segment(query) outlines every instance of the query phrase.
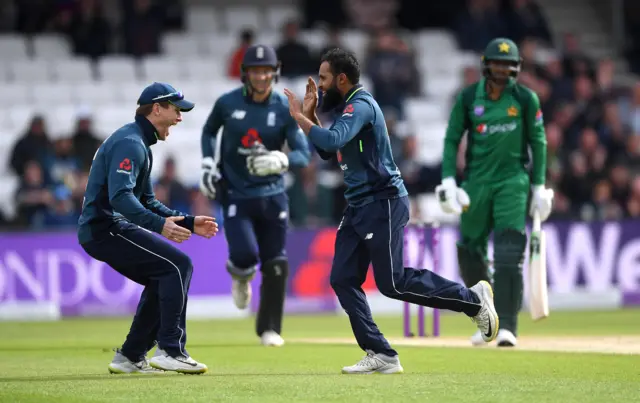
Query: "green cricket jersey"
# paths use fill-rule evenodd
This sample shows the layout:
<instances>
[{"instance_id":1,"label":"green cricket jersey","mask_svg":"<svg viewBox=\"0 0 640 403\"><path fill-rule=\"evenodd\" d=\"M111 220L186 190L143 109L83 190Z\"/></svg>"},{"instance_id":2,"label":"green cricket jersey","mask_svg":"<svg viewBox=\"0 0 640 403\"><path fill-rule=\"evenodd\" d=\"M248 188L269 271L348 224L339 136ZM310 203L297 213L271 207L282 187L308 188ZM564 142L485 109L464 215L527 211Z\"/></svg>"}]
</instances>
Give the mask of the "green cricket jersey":
<instances>
[{"instance_id":1,"label":"green cricket jersey","mask_svg":"<svg viewBox=\"0 0 640 403\"><path fill-rule=\"evenodd\" d=\"M526 165L529 161L528 147L532 148L533 170L532 185L541 185L545 183L547 148L543 119L538 94L511 79L497 102L490 99L485 89L486 80L483 78L477 83L467 87L459 93L451 113L446 133L442 166L442 178L456 177L456 157L459 144L466 130L468 129L465 176L465 180L480 183L496 182L526 172Z\"/></svg>"}]
</instances>

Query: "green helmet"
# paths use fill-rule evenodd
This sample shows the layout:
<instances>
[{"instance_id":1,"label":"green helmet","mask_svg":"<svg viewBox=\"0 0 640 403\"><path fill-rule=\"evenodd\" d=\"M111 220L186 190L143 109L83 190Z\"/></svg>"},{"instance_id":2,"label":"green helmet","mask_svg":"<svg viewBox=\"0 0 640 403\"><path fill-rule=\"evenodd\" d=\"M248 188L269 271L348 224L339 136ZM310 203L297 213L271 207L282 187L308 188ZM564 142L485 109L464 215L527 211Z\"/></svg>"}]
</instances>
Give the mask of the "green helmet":
<instances>
[{"instance_id":1,"label":"green helmet","mask_svg":"<svg viewBox=\"0 0 640 403\"><path fill-rule=\"evenodd\" d=\"M517 45L511 40L507 38L496 38L491 40L485 49L482 58L482 64L483 74L488 77L490 76L490 71L487 64L491 61L502 61L511 62L510 73L511 77L515 78L519 73L522 61Z\"/></svg>"}]
</instances>

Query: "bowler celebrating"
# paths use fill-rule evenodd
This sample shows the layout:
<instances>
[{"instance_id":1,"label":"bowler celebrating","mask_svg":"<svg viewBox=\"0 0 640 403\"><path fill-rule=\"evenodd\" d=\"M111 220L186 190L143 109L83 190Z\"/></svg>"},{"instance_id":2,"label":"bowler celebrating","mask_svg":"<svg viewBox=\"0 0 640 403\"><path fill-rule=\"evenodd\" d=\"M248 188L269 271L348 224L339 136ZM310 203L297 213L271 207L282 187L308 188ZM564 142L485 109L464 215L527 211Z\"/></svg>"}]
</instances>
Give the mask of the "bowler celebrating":
<instances>
[{"instance_id":1,"label":"bowler celebrating","mask_svg":"<svg viewBox=\"0 0 640 403\"><path fill-rule=\"evenodd\" d=\"M129 279L145 286L127 338L108 368L111 373L148 373L170 371L190 374L207 372L207 366L192 359L186 349L186 322L187 297L193 269L191 259L177 248L155 236L153 231L176 243L188 240L192 232L209 239L217 233L217 226L213 218L202 216L192 217L170 209L156 199L149 179L153 164L153 156L150 147L158 141L164 141L169 135L169 128L182 121L181 113L193 110L194 104L185 100L182 93L167 84L153 83L144 89L139 98L134 122L124 125L105 140L96 153L91 167L78 229L78 239L84 250L94 259L104 262ZM147 362L146 354L158 343L158 347L154 356Z\"/></svg>"},{"instance_id":2,"label":"bowler celebrating","mask_svg":"<svg viewBox=\"0 0 640 403\"><path fill-rule=\"evenodd\" d=\"M494 340L498 327L498 318L493 305L492 289L488 282L482 281L469 289L425 269L404 268L403 263L403 244L404 228L409 220L409 202L403 180L393 158L384 117L377 102L359 83L361 67L353 54L340 49L333 49L323 55L319 71L319 87L322 92L322 107L324 111L335 110L337 118L329 129L322 128L316 116L317 90L315 82L310 78L303 105L290 90L286 90L291 114L324 158L337 154L347 188L345 194L348 205L338 229L330 282L343 308L348 314L354 335L360 347L368 354L355 365L344 367L341 372L349 374L398 373L403 371L398 355L374 323L362 286L371 262L373 266L375 281L380 291L387 297L420 305L464 313L475 321L486 341Z\"/></svg>"}]
</instances>

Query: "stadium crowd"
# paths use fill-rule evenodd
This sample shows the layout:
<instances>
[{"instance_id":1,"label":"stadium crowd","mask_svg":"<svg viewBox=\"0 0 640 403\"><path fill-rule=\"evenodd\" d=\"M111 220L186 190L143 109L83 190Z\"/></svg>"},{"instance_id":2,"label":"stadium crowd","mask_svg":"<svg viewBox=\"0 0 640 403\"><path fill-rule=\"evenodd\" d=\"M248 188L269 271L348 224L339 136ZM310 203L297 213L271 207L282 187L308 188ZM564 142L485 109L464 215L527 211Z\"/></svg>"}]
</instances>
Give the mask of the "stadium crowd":
<instances>
[{"instance_id":1,"label":"stadium crowd","mask_svg":"<svg viewBox=\"0 0 640 403\"><path fill-rule=\"evenodd\" d=\"M540 8L533 0L498 1L494 0L470 0L450 28L455 32L460 48L479 53L492 37L507 36L518 42L525 63L518 79L538 93L544 114L548 146L548 185L556 191L553 219L612 220L640 217L640 82L628 88L614 85L614 63L610 60L593 60L582 50L577 36L568 32L556 44ZM8 162L12 171L22 179L15 196L18 212L15 221L0 217L0 227L18 229L50 229L75 226L91 161L100 141L93 131L91 117L80 112L76 131L65 138L50 140L43 116L34 116L23 137L14 145ZM116 27L102 14L100 2L95 0L16 1L12 21L1 21L3 29L28 34L49 31L67 34L76 54L97 58L116 51L136 57L160 52L160 33L184 29L180 1L122 0L123 27ZM410 43L392 27L382 27L371 33L367 56L362 62L364 72L371 80L373 93L385 112L394 154L412 196L432 191L440 180L439 166L425 166L416 159L416 135L404 121L404 101L420 95L418 81L427 79L416 65L416 57ZM307 168L293 171L290 191L292 224L299 226L337 225L344 207L341 172L336 161L325 162L316 157ZM197 214L215 214L215 204L207 201L192 184L182 184L176 178L176 161L171 158L166 161L162 175L155 185L156 197L173 208ZM300 28L293 20L284 26L282 43L277 49L285 78L316 74L319 57L298 37ZM238 79L241 55L246 47L260 39L258 33L248 29L241 32L237 50L228 56L227 73L230 79ZM469 84L481 78L479 67L464 69L464 84ZM325 50L339 45L339 26L330 30ZM113 32L123 31L120 46L115 47L110 39ZM535 56L541 47L551 50L543 60ZM637 49L627 55L634 61L640 53ZM463 171L463 158L459 158L460 176ZM47 3L52 7L38 6Z\"/></svg>"}]
</instances>

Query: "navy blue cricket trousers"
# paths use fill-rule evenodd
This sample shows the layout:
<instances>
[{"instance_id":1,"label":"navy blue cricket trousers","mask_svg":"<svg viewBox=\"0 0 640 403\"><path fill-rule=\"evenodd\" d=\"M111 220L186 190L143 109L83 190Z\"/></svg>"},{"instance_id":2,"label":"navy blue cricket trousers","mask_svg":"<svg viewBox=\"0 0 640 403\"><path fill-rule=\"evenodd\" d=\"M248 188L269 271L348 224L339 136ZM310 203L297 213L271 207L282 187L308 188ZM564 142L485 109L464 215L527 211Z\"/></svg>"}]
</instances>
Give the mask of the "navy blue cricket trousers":
<instances>
[{"instance_id":1,"label":"navy blue cricket trousers","mask_svg":"<svg viewBox=\"0 0 640 403\"><path fill-rule=\"evenodd\" d=\"M286 192L271 196L248 199L241 199L227 202L224 209L224 223L223 227L229 250L229 259L235 268L246 271L248 276L254 273L258 262L263 263L286 256L286 241L289 211L288 198Z\"/></svg>"},{"instance_id":2,"label":"navy blue cricket trousers","mask_svg":"<svg viewBox=\"0 0 640 403\"><path fill-rule=\"evenodd\" d=\"M348 314L354 335L359 345L363 350L393 356L397 355L374 322L362 286L366 279L369 263L373 266L375 282L381 293L387 297L429 307L462 312L472 317L479 313L480 303L478 296L467 288L425 269L405 268L403 252L404 238L404 229L409 220L409 202L407 196L395 199L378 200L361 207L348 206L338 229L330 281L343 309Z\"/></svg>"},{"instance_id":3,"label":"navy blue cricket trousers","mask_svg":"<svg viewBox=\"0 0 640 403\"><path fill-rule=\"evenodd\" d=\"M129 332L121 350L126 357L135 362L140 361L156 343L171 356L188 355L186 348L186 318L187 296L193 272L192 262L186 254L151 232L127 221L121 221L110 227L109 231L82 246L87 253L95 259L106 263L125 277L144 286L134 319Z\"/></svg>"}]
</instances>

